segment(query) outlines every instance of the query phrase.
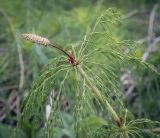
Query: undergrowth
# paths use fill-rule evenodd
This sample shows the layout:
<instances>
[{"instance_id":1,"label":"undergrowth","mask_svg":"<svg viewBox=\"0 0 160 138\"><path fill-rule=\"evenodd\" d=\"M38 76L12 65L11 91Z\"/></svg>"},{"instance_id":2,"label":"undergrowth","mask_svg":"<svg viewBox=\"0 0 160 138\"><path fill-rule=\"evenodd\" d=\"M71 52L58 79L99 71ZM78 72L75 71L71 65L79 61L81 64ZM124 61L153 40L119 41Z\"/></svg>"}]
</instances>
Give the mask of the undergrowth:
<instances>
[{"instance_id":1,"label":"undergrowth","mask_svg":"<svg viewBox=\"0 0 160 138\"><path fill-rule=\"evenodd\" d=\"M159 75L152 65L142 61L135 56L136 42L130 41L119 41L116 35L118 26L121 20L120 14L114 9L108 9L98 18L92 30L84 36L84 39L80 45L69 45L65 48L66 54L60 53L59 57L50 60L50 62L45 66L40 74L34 82L28 96L24 102L22 108L22 113L15 133L15 137L19 131L23 131L27 135L34 138L38 136L48 138L56 138L60 137L59 132L62 129L67 137L78 138L86 137L87 138L102 138L109 137L113 138L120 137L125 138L134 137L132 138L143 137L147 134L148 135L156 136L153 130L155 126L159 126L159 122L146 119L134 119L132 113L128 111L123 102L123 95L120 88L119 73L121 72L115 69L118 68L123 68L132 67L133 70L140 70L147 69ZM50 104L52 108L49 118L46 118L44 112L50 98L53 100ZM63 118L68 116L66 113L71 114L73 118L69 126ZM69 110L65 111L62 104L62 98L66 101L69 106ZM45 44L38 40L29 40L42 44ZM48 45L52 46L58 44L48 42ZM67 125L67 131L64 129ZM73 52L66 52L70 50ZM127 49L128 52L124 51Z\"/></svg>"}]
</instances>

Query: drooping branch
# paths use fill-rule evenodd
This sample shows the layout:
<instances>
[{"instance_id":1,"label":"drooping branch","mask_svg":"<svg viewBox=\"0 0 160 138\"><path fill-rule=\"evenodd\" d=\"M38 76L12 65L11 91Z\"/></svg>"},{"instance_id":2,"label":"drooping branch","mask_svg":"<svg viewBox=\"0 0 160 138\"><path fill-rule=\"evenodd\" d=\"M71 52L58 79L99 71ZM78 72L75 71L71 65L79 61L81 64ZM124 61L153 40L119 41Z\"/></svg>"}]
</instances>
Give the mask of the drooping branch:
<instances>
[{"instance_id":1,"label":"drooping branch","mask_svg":"<svg viewBox=\"0 0 160 138\"><path fill-rule=\"evenodd\" d=\"M77 67L76 65L76 68L83 78L85 78L87 85L91 90L96 98L102 103L111 116L117 123L117 125L124 131L122 132L123 138L129 138L127 130L122 118L118 116L118 115L115 110L114 110L112 106L104 96L103 98L103 96L96 86L91 82L89 78L85 72L81 67L79 64Z\"/></svg>"}]
</instances>

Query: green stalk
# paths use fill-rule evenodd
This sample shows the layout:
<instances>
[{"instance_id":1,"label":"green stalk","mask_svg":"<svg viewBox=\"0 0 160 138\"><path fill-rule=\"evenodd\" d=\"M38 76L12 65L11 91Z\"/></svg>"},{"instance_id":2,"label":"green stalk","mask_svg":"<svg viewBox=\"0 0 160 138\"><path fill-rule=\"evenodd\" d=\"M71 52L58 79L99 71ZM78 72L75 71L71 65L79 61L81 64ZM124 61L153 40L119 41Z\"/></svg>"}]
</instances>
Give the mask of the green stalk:
<instances>
[{"instance_id":1,"label":"green stalk","mask_svg":"<svg viewBox=\"0 0 160 138\"><path fill-rule=\"evenodd\" d=\"M121 130L123 138L129 138L128 131L127 133L127 128L124 123L121 127Z\"/></svg>"},{"instance_id":2,"label":"green stalk","mask_svg":"<svg viewBox=\"0 0 160 138\"><path fill-rule=\"evenodd\" d=\"M120 123L120 125L121 129L122 129L124 130L122 134L123 136L123 138L129 138L128 134L126 130L126 126L123 124L122 124L120 120L121 120L111 105L108 101L101 93L95 85L91 82L89 78L85 72L81 67L79 64L77 67L76 65L77 70L85 80L87 84L87 85L92 91L96 98L104 105L106 109L116 122Z\"/></svg>"},{"instance_id":3,"label":"green stalk","mask_svg":"<svg viewBox=\"0 0 160 138\"><path fill-rule=\"evenodd\" d=\"M129 138L129 136L127 132L128 131L124 131L122 135L123 135L123 138Z\"/></svg>"}]
</instances>

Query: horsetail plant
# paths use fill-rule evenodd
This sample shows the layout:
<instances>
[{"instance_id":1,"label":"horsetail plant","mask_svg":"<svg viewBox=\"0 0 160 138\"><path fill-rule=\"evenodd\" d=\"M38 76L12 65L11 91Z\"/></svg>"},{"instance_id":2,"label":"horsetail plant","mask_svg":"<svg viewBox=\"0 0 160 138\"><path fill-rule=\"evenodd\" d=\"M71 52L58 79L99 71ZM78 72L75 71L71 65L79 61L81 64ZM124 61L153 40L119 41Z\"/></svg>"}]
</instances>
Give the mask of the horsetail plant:
<instances>
[{"instance_id":1,"label":"horsetail plant","mask_svg":"<svg viewBox=\"0 0 160 138\"><path fill-rule=\"evenodd\" d=\"M69 113L74 116L74 121L72 130L73 134L71 137L81 138L84 137L91 138L98 137L106 138L110 137L113 138L119 137L123 138L136 137L143 137L143 132L153 134L151 129L159 123L146 119L141 119L135 120L125 107L123 103L122 95L118 79L118 73L120 72L115 69L118 67L128 67L131 63L134 68L140 67L143 68L148 68L154 72L157 73L153 66L146 63L135 57L134 48L131 48L135 43L131 41L119 41L116 38L116 28L121 18L118 12L114 9L108 9L98 18L92 31L84 37L84 40L80 46L73 46L69 48L73 52L68 52L61 47L57 43L52 43L46 38L31 34L22 34L22 38L41 45L54 47L64 53L58 58L54 58L43 70L40 76L34 82L28 97L24 103L22 110L22 114L18 125L22 130L28 132L24 128L24 126L32 126L32 137L36 137L35 132L42 128L43 136L46 138L59 138L56 134L58 128L62 127L64 122L62 118L63 111L61 108L61 97L64 96L70 106ZM52 111L47 121L44 120L44 107L50 94L53 89L58 92L52 104ZM98 120L98 125L93 128L88 121L89 119L93 124L93 120ZM128 54L124 52L123 48L129 48ZM65 61L67 57L68 62ZM149 128L145 127L149 126Z\"/></svg>"}]
</instances>

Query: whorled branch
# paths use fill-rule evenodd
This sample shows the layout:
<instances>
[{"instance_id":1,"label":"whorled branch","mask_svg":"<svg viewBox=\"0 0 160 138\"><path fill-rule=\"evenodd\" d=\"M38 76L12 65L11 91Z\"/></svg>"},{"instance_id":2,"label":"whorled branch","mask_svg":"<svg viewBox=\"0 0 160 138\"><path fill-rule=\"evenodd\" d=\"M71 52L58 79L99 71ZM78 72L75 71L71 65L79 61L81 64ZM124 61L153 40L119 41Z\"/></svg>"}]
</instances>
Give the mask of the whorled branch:
<instances>
[{"instance_id":1,"label":"whorled branch","mask_svg":"<svg viewBox=\"0 0 160 138\"><path fill-rule=\"evenodd\" d=\"M90 80L85 72L81 67L82 66L76 66L77 71L80 73L83 78L85 78L87 85L91 90L96 98L104 105L106 109L112 117L117 123L118 126L123 130L125 131L122 132L123 138L129 138L127 131L127 127L125 125L125 123L124 123L122 118L118 116L116 112L113 108L111 104L109 103L107 99L103 97L101 93L98 89Z\"/></svg>"}]
</instances>

